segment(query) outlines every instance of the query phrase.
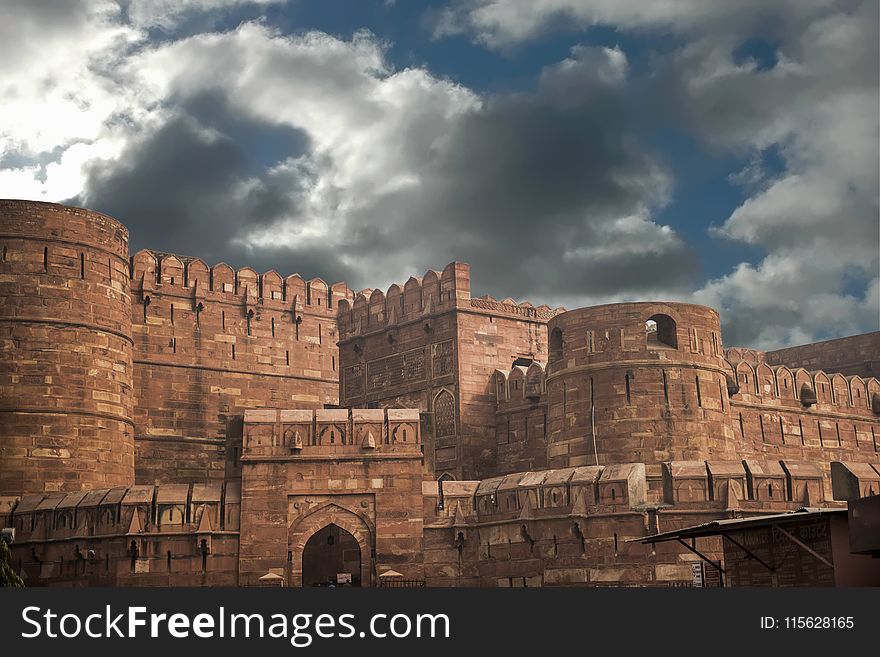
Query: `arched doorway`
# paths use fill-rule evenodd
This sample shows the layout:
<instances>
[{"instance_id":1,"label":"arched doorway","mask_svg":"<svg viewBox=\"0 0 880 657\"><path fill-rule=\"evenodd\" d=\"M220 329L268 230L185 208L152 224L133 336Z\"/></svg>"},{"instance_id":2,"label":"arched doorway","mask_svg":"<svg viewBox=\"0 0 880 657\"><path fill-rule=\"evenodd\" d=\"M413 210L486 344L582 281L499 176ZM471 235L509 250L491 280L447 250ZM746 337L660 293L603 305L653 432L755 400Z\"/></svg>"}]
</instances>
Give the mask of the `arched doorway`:
<instances>
[{"instance_id":1,"label":"arched doorway","mask_svg":"<svg viewBox=\"0 0 880 657\"><path fill-rule=\"evenodd\" d=\"M350 586L361 586L361 550L357 540L352 534L335 524L331 523L313 534L305 544L302 555L302 583L303 587L316 586L325 586L331 583L337 586L337 576L344 574L350 575Z\"/></svg>"}]
</instances>

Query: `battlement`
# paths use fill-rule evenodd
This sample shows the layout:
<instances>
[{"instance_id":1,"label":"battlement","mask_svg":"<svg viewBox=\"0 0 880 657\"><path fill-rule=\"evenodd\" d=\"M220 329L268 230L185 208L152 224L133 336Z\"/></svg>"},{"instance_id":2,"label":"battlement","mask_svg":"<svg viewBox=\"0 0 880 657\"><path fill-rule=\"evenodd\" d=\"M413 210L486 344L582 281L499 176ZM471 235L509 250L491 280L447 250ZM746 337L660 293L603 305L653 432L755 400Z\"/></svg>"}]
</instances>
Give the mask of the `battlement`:
<instances>
[{"instance_id":1,"label":"battlement","mask_svg":"<svg viewBox=\"0 0 880 657\"><path fill-rule=\"evenodd\" d=\"M238 483L223 484L219 483L126 486L65 493L32 494L16 498L6 498L6 513L0 512L0 519L16 530L16 544L56 540L77 539L81 540L127 536L139 538L145 534L187 533L198 534L239 530L240 487Z\"/></svg>"},{"instance_id":2,"label":"battlement","mask_svg":"<svg viewBox=\"0 0 880 657\"><path fill-rule=\"evenodd\" d=\"M343 281L330 286L319 277L305 281L298 273L283 278L274 270L259 274L249 266L236 270L222 262L210 267L201 259L141 250L131 258L130 270L132 289L140 291L144 303L153 294L184 296L192 299L194 308L210 300L242 303L250 309L257 304L279 310L291 310L299 313L322 314L332 318L340 301L354 299L354 294Z\"/></svg>"},{"instance_id":3,"label":"battlement","mask_svg":"<svg viewBox=\"0 0 880 657\"><path fill-rule=\"evenodd\" d=\"M524 402L535 403L545 402L546 386L546 375L545 364L538 361L532 361L528 366L522 365L513 365L509 371L497 369L494 376L495 384L496 399L499 411L522 405Z\"/></svg>"},{"instance_id":4,"label":"battlement","mask_svg":"<svg viewBox=\"0 0 880 657\"><path fill-rule=\"evenodd\" d=\"M378 289L367 289L354 296L353 300L340 302L338 310L338 321L341 341L406 323L416 321L423 317L449 310L470 300L470 267L465 263L451 262L440 273L429 269L422 278L411 277L404 285L392 284L385 293Z\"/></svg>"},{"instance_id":5,"label":"battlement","mask_svg":"<svg viewBox=\"0 0 880 657\"><path fill-rule=\"evenodd\" d=\"M864 377L880 375L880 331L873 332L789 347L766 352L763 359L770 365L786 365L792 368L801 367L811 370L823 370L827 372L837 372L847 375L859 374Z\"/></svg>"},{"instance_id":6,"label":"battlement","mask_svg":"<svg viewBox=\"0 0 880 657\"><path fill-rule=\"evenodd\" d=\"M744 361L756 366L761 363L766 362L766 352L754 349L738 347L724 348L724 358L732 362L737 362Z\"/></svg>"},{"instance_id":7,"label":"battlement","mask_svg":"<svg viewBox=\"0 0 880 657\"><path fill-rule=\"evenodd\" d=\"M480 297L470 299L470 307L477 309L490 311L494 314L505 315L546 321L567 310L563 307L553 308L545 304L536 307L527 301L518 303L509 297L500 301L487 294Z\"/></svg>"},{"instance_id":8,"label":"battlement","mask_svg":"<svg viewBox=\"0 0 880 657\"><path fill-rule=\"evenodd\" d=\"M307 410L247 410L244 417L243 460L262 457L312 458L317 457L330 458L353 454L363 457L372 454L421 453L420 416L419 409L329 409Z\"/></svg>"},{"instance_id":9,"label":"battlement","mask_svg":"<svg viewBox=\"0 0 880 657\"><path fill-rule=\"evenodd\" d=\"M426 482L422 493L433 502L434 525L453 523L460 525L570 515L588 516L654 509L673 511L737 510L743 512L792 511L805 506L838 506L849 499L880 491L880 467L866 463L832 462L829 469L808 461L747 459L731 461L673 461L663 463L659 471L642 463L624 463L605 466L586 466L519 472L477 481Z\"/></svg>"},{"instance_id":10,"label":"battlement","mask_svg":"<svg viewBox=\"0 0 880 657\"><path fill-rule=\"evenodd\" d=\"M858 375L845 375L836 372L830 374L820 370L809 371L803 368L791 369L785 365L771 365L763 361L755 364L748 357L738 361L724 360L729 370L727 377L728 387L732 402L745 402L792 409L800 411L808 409L820 412L855 414L871 417L880 415L880 381L873 377L865 378ZM729 355L737 353L730 350Z\"/></svg>"}]
</instances>

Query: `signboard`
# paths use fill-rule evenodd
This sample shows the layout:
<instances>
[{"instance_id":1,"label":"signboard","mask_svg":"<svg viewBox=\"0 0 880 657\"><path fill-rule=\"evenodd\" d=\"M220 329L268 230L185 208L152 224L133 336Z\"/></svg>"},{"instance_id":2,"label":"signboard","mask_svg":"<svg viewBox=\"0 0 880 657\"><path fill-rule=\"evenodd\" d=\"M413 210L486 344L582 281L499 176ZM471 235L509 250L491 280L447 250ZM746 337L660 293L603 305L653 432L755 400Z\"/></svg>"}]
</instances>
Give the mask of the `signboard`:
<instances>
[{"instance_id":1,"label":"signboard","mask_svg":"<svg viewBox=\"0 0 880 657\"><path fill-rule=\"evenodd\" d=\"M703 575L703 587L712 588L722 587L723 583L722 582L720 570L711 564L704 564ZM712 563L718 563L717 561Z\"/></svg>"},{"instance_id":2,"label":"signboard","mask_svg":"<svg viewBox=\"0 0 880 657\"><path fill-rule=\"evenodd\" d=\"M724 539L724 557L728 584L732 586L834 586L834 570L825 563L793 541L781 531L771 526L761 526L730 533L731 540ZM828 562L832 561L831 535L827 518L804 518L802 522L789 522L779 526ZM748 554L732 541L747 549L752 554Z\"/></svg>"},{"instance_id":3,"label":"signboard","mask_svg":"<svg viewBox=\"0 0 880 657\"><path fill-rule=\"evenodd\" d=\"M703 587L703 566L702 562L691 562L692 574L692 587Z\"/></svg>"},{"instance_id":4,"label":"signboard","mask_svg":"<svg viewBox=\"0 0 880 657\"><path fill-rule=\"evenodd\" d=\"M347 584L351 584L352 578L352 573L337 573L336 577L336 581L338 585Z\"/></svg>"}]
</instances>

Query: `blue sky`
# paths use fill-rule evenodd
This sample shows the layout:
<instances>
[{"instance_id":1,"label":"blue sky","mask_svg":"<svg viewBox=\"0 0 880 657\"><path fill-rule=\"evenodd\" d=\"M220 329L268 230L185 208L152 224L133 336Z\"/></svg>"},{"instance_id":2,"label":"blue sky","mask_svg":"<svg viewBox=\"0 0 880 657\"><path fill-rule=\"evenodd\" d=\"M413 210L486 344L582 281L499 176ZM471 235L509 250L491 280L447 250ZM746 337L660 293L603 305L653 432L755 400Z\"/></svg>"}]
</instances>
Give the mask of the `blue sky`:
<instances>
[{"instance_id":1,"label":"blue sky","mask_svg":"<svg viewBox=\"0 0 880 657\"><path fill-rule=\"evenodd\" d=\"M472 264L473 292L573 307L626 299L676 299L718 307L728 344L771 347L878 329L878 42L876 2L851 0L714 3L691 0L646 4L633 0L457 0L421 2L266 0L75 0L65 3L2 0L8 20L0 29L3 102L0 115L0 195L81 204L119 217L131 230L132 246L200 256L207 260L346 281L355 288L382 287L458 259Z\"/></svg>"}]
</instances>

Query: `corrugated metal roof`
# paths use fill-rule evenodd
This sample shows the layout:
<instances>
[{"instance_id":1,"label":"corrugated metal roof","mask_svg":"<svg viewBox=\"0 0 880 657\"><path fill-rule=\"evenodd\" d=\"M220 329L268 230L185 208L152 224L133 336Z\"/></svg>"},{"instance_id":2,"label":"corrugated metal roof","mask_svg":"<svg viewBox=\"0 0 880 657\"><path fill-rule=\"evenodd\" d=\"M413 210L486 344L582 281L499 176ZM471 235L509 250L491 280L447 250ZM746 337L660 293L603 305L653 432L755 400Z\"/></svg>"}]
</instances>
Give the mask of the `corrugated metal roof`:
<instances>
[{"instance_id":1,"label":"corrugated metal roof","mask_svg":"<svg viewBox=\"0 0 880 657\"><path fill-rule=\"evenodd\" d=\"M740 518L720 519L682 529L665 532L642 538L630 539L629 542L653 543L694 537L719 535L730 532L782 523L796 522L807 518L830 514L847 513L847 508L831 509L821 508L802 508L797 511L746 518Z\"/></svg>"}]
</instances>

